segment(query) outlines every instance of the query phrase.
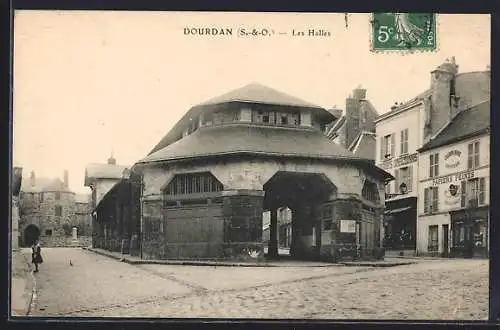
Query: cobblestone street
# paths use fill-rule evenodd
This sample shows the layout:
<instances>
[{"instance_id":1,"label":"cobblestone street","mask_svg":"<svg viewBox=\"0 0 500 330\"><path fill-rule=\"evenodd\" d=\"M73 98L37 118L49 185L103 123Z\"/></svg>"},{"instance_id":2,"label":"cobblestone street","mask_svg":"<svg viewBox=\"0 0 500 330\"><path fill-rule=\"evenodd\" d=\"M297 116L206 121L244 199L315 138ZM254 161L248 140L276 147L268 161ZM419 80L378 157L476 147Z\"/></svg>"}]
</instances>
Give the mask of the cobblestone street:
<instances>
[{"instance_id":1,"label":"cobblestone street","mask_svg":"<svg viewBox=\"0 0 500 330\"><path fill-rule=\"evenodd\" d=\"M488 260L419 260L417 264L384 268L343 266L317 267L229 267L160 265L130 265L82 249L43 249L44 262L36 276L37 282L37 300L32 316L93 316L116 317L191 317L351 319L412 319L485 320L488 316Z\"/></svg>"}]
</instances>

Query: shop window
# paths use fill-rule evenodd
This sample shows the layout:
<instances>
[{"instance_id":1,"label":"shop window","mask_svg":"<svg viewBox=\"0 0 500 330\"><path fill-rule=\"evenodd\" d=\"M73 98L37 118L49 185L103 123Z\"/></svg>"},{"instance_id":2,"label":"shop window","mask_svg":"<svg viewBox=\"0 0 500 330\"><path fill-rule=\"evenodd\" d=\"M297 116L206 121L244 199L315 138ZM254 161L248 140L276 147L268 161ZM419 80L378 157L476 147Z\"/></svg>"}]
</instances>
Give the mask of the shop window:
<instances>
[{"instance_id":1,"label":"shop window","mask_svg":"<svg viewBox=\"0 0 500 330\"><path fill-rule=\"evenodd\" d=\"M408 138L409 130L407 129L405 129L401 131L400 150L401 155L409 153L408 152Z\"/></svg>"},{"instance_id":2,"label":"shop window","mask_svg":"<svg viewBox=\"0 0 500 330\"><path fill-rule=\"evenodd\" d=\"M62 216L62 206L58 205L56 206L55 207L55 216Z\"/></svg>"},{"instance_id":3,"label":"shop window","mask_svg":"<svg viewBox=\"0 0 500 330\"><path fill-rule=\"evenodd\" d=\"M438 203L439 191L438 187L427 187L429 188L424 188L424 213L432 213L437 211L438 209Z\"/></svg>"},{"instance_id":4,"label":"shop window","mask_svg":"<svg viewBox=\"0 0 500 330\"><path fill-rule=\"evenodd\" d=\"M478 167L480 162L479 155L479 141L478 141L468 144L468 169L474 169Z\"/></svg>"},{"instance_id":5,"label":"shop window","mask_svg":"<svg viewBox=\"0 0 500 330\"><path fill-rule=\"evenodd\" d=\"M428 231L429 236L428 239L428 252L437 252L439 248L439 235L438 231L439 226L437 225L430 225Z\"/></svg>"},{"instance_id":6,"label":"shop window","mask_svg":"<svg viewBox=\"0 0 500 330\"><path fill-rule=\"evenodd\" d=\"M167 186L164 191L164 195L168 196L183 195L206 193L222 191L223 190L223 186L211 173L207 172L200 173L196 173L180 174L175 176L170 182Z\"/></svg>"},{"instance_id":7,"label":"shop window","mask_svg":"<svg viewBox=\"0 0 500 330\"><path fill-rule=\"evenodd\" d=\"M380 198L376 184L367 180L366 180L362 189L362 196L364 199L374 203L379 203L380 199Z\"/></svg>"},{"instance_id":8,"label":"shop window","mask_svg":"<svg viewBox=\"0 0 500 330\"><path fill-rule=\"evenodd\" d=\"M429 177L434 177L439 176L439 153L434 153L436 154L431 154L429 157Z\"/></svg>"}]
</instances>

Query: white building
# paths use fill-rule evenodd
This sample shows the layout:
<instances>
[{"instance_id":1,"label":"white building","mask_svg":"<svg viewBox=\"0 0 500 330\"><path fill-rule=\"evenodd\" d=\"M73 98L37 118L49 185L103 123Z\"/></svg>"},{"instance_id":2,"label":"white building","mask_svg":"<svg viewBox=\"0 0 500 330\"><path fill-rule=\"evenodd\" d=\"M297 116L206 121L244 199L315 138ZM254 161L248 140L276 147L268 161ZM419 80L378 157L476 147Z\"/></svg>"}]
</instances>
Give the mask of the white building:
<instances>
[{"instance_id":1,"label":"white building","mask_svg":"<svg viewBox=\"0 0 500 330\"><path fill-rule=\"evenodd\" d=\"M489 99L490 93L490 71L458 73L458 66L453 58L438 66L430 75L430 88L406 103L395 104L390 111L378 117L375 121L377 141L377 147L376 164L390 173L395 177L395 181L386 185L386 207L384 223L384 244L387 249L402 250L413 253L417 250L417 240L422 238L417 235L418 219L417 205L419 198L423 193L420 186L421 165L419 161L418 150L430 141L437 137L453 120L462 111Z\"/></svg>"},{"instance_id":2,"label":"white building","mask_svg":"<svg viewBox=\"0 0 500 330\"><path fill-rule=\"evenodd\" d=\"M421 255L436 255L483 256L488 257L490 149L490 102L486 101L459 113L442 132L420 149L419 160L419 175L421 188L419 197L418 214L417 253Z\"/></svg>"}]
</instances>

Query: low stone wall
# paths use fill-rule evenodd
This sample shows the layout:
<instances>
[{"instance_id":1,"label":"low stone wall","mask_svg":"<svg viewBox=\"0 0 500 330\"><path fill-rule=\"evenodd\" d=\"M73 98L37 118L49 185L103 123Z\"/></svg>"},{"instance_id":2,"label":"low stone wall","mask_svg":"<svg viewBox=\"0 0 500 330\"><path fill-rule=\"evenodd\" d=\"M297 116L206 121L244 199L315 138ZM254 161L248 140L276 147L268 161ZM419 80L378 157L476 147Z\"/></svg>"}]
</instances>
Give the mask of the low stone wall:
<instances>
[{"instance_id":1,"label":"low stone wall","mask_svg":"<svg viewBox=\"0 0 500 330\"><path fill-rule=\"evenodd\" d=\"M91 236L79 236L75 242L71 236L41 236L39 240L42 247L83 247L90 246L92 242Z\"/></svg>"}]
</instances>

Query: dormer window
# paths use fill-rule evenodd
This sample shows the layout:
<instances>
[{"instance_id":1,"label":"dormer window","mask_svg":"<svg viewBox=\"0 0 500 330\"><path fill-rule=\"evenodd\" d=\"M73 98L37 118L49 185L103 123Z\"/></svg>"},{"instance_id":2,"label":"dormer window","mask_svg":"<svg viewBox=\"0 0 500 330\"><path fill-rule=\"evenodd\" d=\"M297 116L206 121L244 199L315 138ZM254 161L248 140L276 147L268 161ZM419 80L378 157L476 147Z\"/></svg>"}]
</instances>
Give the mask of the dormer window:
<instances>
[{"instance_id":1,"label":"dormer window","mask_svg":"<svg viewBox=\"0 0 500 330\"><path fill-rule=\"evenodd\" d=\"M280 123L284 125L288 125L288 116L286 114L282 114L281 117L281 121Z\"/></svg>"},{"instance_id":2,"label":"dormer window","mask_svg":"<svg viewBox=\"0 0 500 330\"><path fill-rule=\"evenodd\" d=\"M270 122L270 118L269 113L265 113L264 115L263 113L262 119L263 123L268 123Z\"/></svg>"}]
</instances>

